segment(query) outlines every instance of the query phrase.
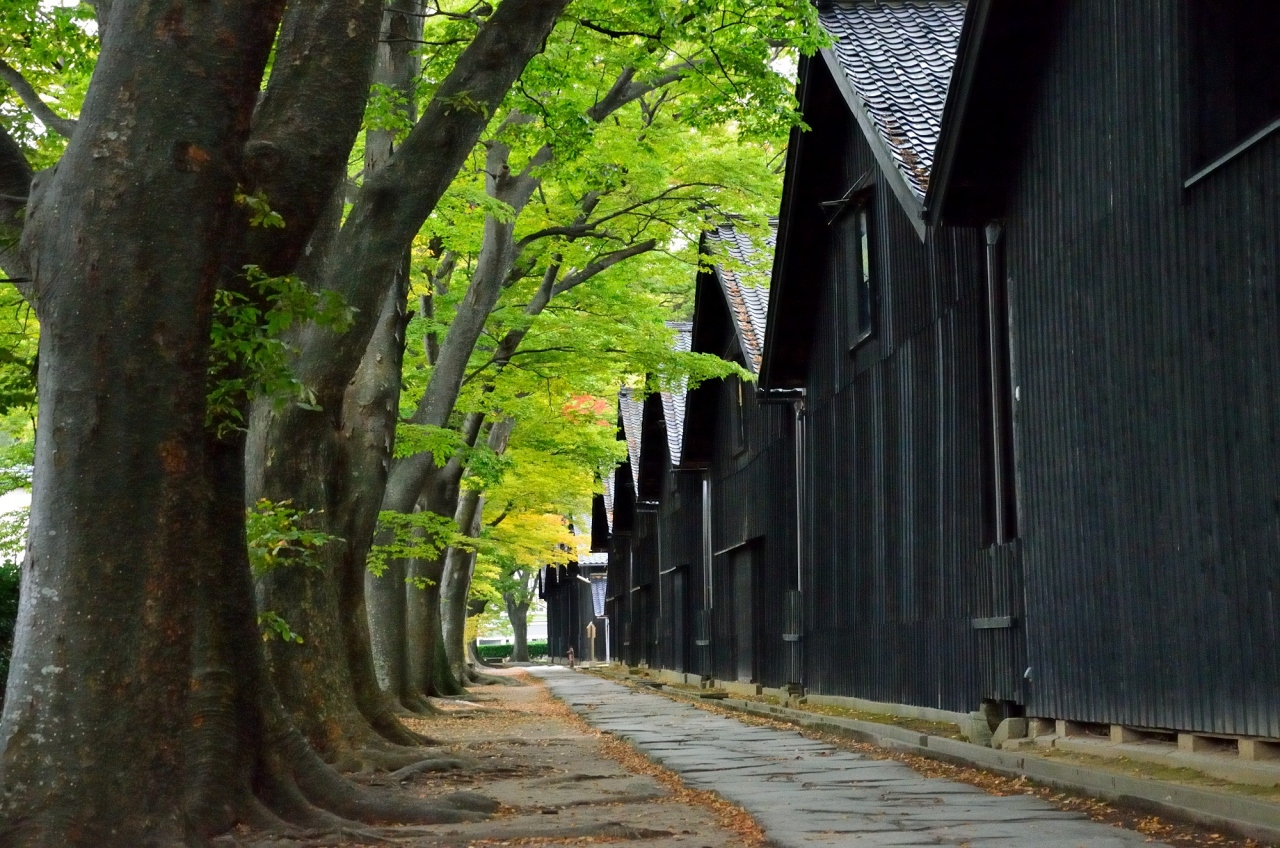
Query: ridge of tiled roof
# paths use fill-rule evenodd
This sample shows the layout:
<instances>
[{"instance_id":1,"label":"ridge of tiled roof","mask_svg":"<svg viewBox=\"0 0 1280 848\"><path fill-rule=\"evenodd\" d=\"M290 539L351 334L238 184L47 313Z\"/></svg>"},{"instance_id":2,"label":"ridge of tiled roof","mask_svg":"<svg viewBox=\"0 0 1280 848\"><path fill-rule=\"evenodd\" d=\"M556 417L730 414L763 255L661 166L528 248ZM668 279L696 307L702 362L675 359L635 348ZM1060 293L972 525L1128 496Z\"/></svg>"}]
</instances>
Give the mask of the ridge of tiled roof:
<instances>
[{"instance_id":1,"label":"ridge of tiled roof","mask_svg":"<svg viewBox=\"0 0 1280 848\"><path fill-rule=\"evenodd\" d=\"M769 300L768 285L757 285L744 279L744 274L724 264L717 263L716 270L724 290L747 363L752 373L759 373L765 338ZM772 265L777 233L776 219L762 248L730 224L723 224L707 233L707 240L736 260L754 271L760 272L766 281Z\"/></svg>"},{"instance_id":2,"label":"ridge of tiled roof","mask_svg":"<svg viewBox=\"0 0 1280 848\"><path fill-rule=\"evenodd\" d=\"M635 398L631 388L621 388L619 394L619 411L628 453L636 497L639 498L639 486L641 451L642 447L641 432L643 421L643 402Z\"/></svg>"},{"instance_id":3,"label":"ridge of tiled roof","mask_svg":"<svg viewBox=\"0 0 1280 848\"><path fill-rule=\"evenodd\" d=\"M676 467L680 464L684 430L687 390L686 381L682 379L671 390L662 392L661 397L666 428L666 436L671 464ZM676 331L673 347L677 352L689 352L692 346L692 322L667 322L665 326Z\"/></svg>"},{"instance_id":4,"label":"ridge of tiled roof","mask_svg":"<svg viewBox=\"0 0 1280 848\"><path fill-rule=\"evenodd\" d=\"M832 0L819 9L819 21L835 41L832 50L859 100L913 193L922 201L927 191L966 7L966 0Z\"/></svg>"},{"instance_id":5,"label":"ridge of tiled roof","mask_svg":"<svg viewBox=\"0 0 1280 848\"><path fill-rule=\"evenodd\" d=\"M602 497L605 509L606 521L607 529L612 533L613 525L615 495L615 482L616 468L615 471L606 475L602 481L603 487L603 493Z\"/></svg>"}]
</instances>

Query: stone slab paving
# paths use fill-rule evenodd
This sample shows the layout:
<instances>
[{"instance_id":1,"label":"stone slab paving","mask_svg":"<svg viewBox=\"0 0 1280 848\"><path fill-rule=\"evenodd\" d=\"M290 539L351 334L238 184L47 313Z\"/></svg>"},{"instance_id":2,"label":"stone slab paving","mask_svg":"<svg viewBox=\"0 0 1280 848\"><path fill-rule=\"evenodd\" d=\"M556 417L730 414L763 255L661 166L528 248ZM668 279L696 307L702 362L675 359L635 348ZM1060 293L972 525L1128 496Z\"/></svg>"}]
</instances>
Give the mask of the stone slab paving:
<instances>
[{"instance_id":1,"label":"stone slab paving","mask_svg":"<svg viewBox=\"0 0 1280 848\"><path fill-rule=\"evenodd\" d=\"M553 667L536 672L554 693L593 726L623 738L651 758L677 773L692 787L711 790L747 809L778 848L832 846L915 848L919 846L966 846L970 848L1130 848L1155 844L1142 835L1092 821L1076 813L1062 811L1031 795L993 796L973 786L939 778L927 778L896 761L871 759L801 736L798 732L754 726L658 695L641 692L605 679Z\"/></svg>"}]
</instances>

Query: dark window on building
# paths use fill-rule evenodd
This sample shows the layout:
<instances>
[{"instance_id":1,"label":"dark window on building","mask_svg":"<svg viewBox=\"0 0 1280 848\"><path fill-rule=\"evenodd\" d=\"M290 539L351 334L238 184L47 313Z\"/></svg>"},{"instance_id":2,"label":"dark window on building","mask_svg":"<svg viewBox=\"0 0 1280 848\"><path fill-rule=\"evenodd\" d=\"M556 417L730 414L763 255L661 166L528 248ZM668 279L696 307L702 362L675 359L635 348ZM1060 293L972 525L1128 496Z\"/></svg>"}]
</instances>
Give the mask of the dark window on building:
<instances>
[{"instance_id":1,"label":"dark window on building","mask_svg":"<svg viewBox=\"0 0 1280 848\"><path fill-rule=\"evenodd\" d=\"M865 196L849 200L843 212L831 223L834 229L838 280L843 291L846 346L853 349L871 337L875 330L875 305L876 297L870 252L870 197Z\"/></svg>"},{"instance_id":2,"label":"dark window on building","mask_svg":"<svg viewBox=\"0 0 1280 848\"><path fill-rule=\"evenodd\" d=\"M744 452L747 447L744 408L746 392L742 380L737 377L732 377L730 385L731 396L729 405L732 446L732 450L735 455Z\"/></svg>"},{"instance_id":3,"label":"dark window on building","mask_svg":"<svg viewBox=\"0 0 1280 848\"><path fill-rule=\"evenodd\" d=\"M1203 167L1280 119L1280 63L1275 60L1276 45L1280 43L1280 3L1275 0L1191 0L1190 35L1193 51L1193 114L1196 167Z\"/></svg>"}]
</instances>

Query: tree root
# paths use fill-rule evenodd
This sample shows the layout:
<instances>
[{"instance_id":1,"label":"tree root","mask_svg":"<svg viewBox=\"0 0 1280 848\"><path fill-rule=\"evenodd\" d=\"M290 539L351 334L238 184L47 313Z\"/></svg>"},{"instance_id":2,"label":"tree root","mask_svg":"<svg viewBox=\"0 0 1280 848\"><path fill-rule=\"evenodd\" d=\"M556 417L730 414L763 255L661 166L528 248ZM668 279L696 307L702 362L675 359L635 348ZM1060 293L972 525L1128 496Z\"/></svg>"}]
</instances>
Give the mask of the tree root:
<instances>
[{"instance_id":1,"label":"tree root","mask_svg":"<svg viewBox=\"0 0 1280 848\"><path fill-rule=\"evenodd\" d=\"M395 751L388 751L373 749L365 749L346 755L341 761L332 765L338 771L349 774L355 773L364 774L393 773L425 763L424 770L448 770L455 767L446 765L438 769L432 769L430 764L435 763L447 764L464 762L461 758L445 754L436 754L425 752L421 749L407 749ZM470 767L477 764L469 763L464 767Z\"/></svg>"},{"instance_id":2,"label":"tree root","mask_svg":"<svg viewBox=\"0 0 1280 848\"><path fill-rule=\"evenodd\" d=\"M498 802L477 793L461 792L435 799L429 803L391 793L371 791L350 782L320 762L299 734L296 741L302 750L295 750L293 759L303 767L294 769L294 777L301 792L311 801L344 818L370 824L437 824L481 820L498 808ZM315 763L307 763L307 759L315 759Z\"/></svg>"},{"instance_id":3,"label":"tree root","mask_svg":"<svg viewBox=\"0 0 1280 848\"><path fill-rule=\"evenodd\" d=\"M432 716L440 715L441 711L429 702L428 697L415 693L408 693L396 698L394 702L396 707L403 711L403 714L413 717Z\"/></svg>"},{"instance_id":4,"label":"tree root","mask_svg":"<svg viewBox=\"0 0 1280 848\"><path fill-rule=\"evenodd\" d=\"M464 670L469 681L478 685L486 685L524 686L525 684L514 678L502 676L488 675L477 672L473 667L469 667Z\"/></svg>"},{"instance_id":5,"label":"tree root","mask_svg":"<svg viewBox=\"0 0 1280 848\"><path fill-rule=\"evenodd\" d=\"M435 744L429 737L411 730L402 723L388 703L384 709L380 709L372 715L364 714L363 716L368 725L385 741L391 744L408 747L421 746Z\"/></svg>"},{"instance_id":6,"label":"tree root","mask_svg":"<svg viewBox=\"0 0 1280 848\"><path fill-rule=\"evenodd\" d=\"M447 771L455 771L480 770L479 762L471 758L452 756L444 756L436 758L425 759L397 770L388 775L388 780L396 782L405 782L415 775L426 773L435 773Z\"/></svg>"}]
</instances>

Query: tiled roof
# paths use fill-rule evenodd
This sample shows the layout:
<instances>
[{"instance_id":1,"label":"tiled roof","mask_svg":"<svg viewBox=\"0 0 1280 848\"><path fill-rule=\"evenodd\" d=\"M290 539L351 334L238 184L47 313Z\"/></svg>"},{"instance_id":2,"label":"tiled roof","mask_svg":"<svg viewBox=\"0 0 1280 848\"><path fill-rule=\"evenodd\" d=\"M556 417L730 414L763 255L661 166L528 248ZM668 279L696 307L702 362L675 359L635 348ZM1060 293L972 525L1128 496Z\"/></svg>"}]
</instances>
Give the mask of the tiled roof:
<instances>
[{"instance_id":1,"label":"tiled roof","mask_svg":"<svg viewBox=\"0 0 1280 848\"><path fill-rule=\"evenodd\" d=\"M635 398L631 389L623 387L619 393L619 411L630 462L632 480L637 498L639 497L639 486L641 451L641 434L643 419L643 402Z\"/></svg>"},{"instance_id":2,"label":"tiled roof","mask_svg":"<svg viewBox=\"0 0 1280 848\"><path fill-rule=\"evenodd\" d=\"M774 221L763 249L758 248L747 235L739 232L731 225L725 224L707 233L707 240L713 251L722 250L747 268L736 268L726 264L717 264L717 275L723 283L725 292L748 366L753 373L759 372L765 337L769 301L768 276L771 271L778 224Z\"/></svg>"},{"instance_id":3,"label":"tiled roof","mask_svg":"<svg viewBox=\"0 0 1280 848\"><path fill-rule=\"evenodd\" d=\"M852 87L913 192L922 200L927 190L966 6L966 0L838 0L823 5L819 12L820 22L836 42L832 48Z\"/></svg>"},{"instance_id":4,"label":"tiled roof","mask_svg":"<svg viewBox=\"0 0 1280 848\"><path fill-rule=\"evenodd\" d=\"M589 514L574 516L571 526L575 541L575 555L579 566L602 566L607 564L607 553L591 552L592 522Z\"/></svg>"},{"instance_id":5,"label":"tiled roof","mask_svg":"<svg viewBox=\"0 0 1280 848\"><path fill-rule=\"evenodd\" d=\"M678 385L672 387L671 391L661 392L664 417L666 424L666 437L672 466L678 466L680 462L685 419L686 399L686 385L683 378ZM667 322L666 326L676 332L675 340L673 346L676 351L687 352L691 350L692 334L692 324L685 322Z\"/></svg>"},{"instance_id":6,"label":"tiled roof","mask_svg":"<svg viewBox=\"0 0 1280 848\"><path fill-rule=\"evenodd\" d=\"M592 598L593 612L596 617L603 617L605 614L605 607L607 588L607 578L603 575L594 575L590 577L591 582L590 585Z\"/></svg>"},{"instance_id":7,"label":"tiled roof","mask_svg":"<svg viewBox=\"0 0 1280 848\"><path fill-rule=\"evenodd\" d=\"M608 530L612 532L614 511L616 470L606 475L603 480L603 499L605 510L607 526Z\"/></svg>"}]
</instances>

